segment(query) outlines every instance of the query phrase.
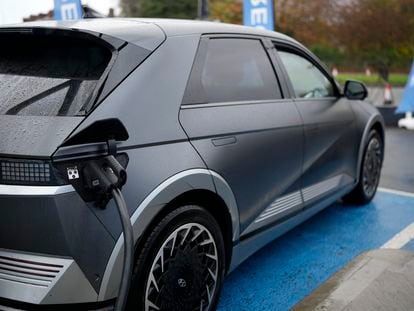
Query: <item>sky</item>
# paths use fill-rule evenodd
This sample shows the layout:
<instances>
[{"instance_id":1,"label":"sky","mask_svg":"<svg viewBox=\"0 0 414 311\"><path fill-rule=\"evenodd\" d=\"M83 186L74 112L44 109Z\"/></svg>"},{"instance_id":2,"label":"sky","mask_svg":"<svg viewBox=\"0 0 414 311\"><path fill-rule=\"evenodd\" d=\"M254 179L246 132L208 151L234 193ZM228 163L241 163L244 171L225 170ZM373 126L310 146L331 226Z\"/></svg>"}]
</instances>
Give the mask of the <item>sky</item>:
<instances>
[{"instance_id":1,"label":"sky","mask_svg":"<svg viewBox=\"0 0 414 311\"><path fill-rule=\"evenodd\" d=\"M27 17L32 14L46 13L53 8L54 2L53 0L0 0L0 24L5 24L18 23L22 22L23 17ZM92 8L103 14L107 14L110 8L115 8L115 12L119 14L119 0L82 0L82 4L88 5Z\"/></svg>"}]
</instances>

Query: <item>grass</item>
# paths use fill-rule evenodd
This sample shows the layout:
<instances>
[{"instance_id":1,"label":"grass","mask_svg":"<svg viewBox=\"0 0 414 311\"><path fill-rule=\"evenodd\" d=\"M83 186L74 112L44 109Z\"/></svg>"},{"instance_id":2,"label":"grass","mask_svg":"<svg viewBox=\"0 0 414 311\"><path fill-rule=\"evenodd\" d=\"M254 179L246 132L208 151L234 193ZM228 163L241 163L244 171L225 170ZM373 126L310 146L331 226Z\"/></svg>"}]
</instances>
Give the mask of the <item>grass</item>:
<instances>
[{"instance_id":1,"label":"grass","mask_svg":"<svg viewBox=\"0 0 414 311\"><path fill-rule=\"evenodd\" d=\"M337 81L343 85L347 80L356 80L360 81L364 83L368 86L372 86L383 85L383 81L378 74L373 74L370 76L368 76L363 73L340 73L336 78ZM389 81L392 86L405 86L408 78L407 74L393 73L389 75Z\"/></svg>"}]
</instances>

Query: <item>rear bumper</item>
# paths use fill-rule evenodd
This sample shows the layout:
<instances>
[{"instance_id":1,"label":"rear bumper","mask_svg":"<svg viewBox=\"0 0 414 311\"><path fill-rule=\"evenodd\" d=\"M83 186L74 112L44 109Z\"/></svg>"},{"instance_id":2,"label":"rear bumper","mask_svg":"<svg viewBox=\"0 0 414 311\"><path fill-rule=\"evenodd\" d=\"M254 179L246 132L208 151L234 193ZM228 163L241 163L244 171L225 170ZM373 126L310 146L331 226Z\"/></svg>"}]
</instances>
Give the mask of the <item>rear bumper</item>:
<instances>
[{"instance_id":1,"label":"rear bumper","mask_svg":"<svg viewBox=\"0 0 414 311\"><path fill-rule=\"evenodd\" d=\"M94 303L98 301L98 295L105 269L115 243L114 239L98 219L93 208L85 203L71 186L51 187L36 187L0 185L0 299L33 305L52 305Z\"/></svg>"},{"instance_id":2,"label":"rear bumper","mask_svg":"<svg viewBox=\"0 0 414 311\"><path fill-rule=\"evenodd\" d=\"M73 259L67 258L50 257L7 251L0 248L0 297L5 299L38 305L43 304L63 304L96 301L98 295Z\"/></svg>"}]
</instances>

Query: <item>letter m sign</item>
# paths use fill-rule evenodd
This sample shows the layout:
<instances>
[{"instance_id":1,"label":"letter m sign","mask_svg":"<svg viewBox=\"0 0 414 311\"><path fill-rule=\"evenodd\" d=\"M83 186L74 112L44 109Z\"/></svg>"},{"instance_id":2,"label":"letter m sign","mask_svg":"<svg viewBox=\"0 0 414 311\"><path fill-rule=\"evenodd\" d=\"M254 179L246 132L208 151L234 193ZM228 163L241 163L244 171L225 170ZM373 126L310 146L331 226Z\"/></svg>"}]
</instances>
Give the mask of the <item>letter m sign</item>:
<instances>
[{"instance_id":1,"label":"letter m sign","mask_svg":"<svg viewBox=\"0 0 414 311\"><path fill-rule=\"evenodd\" d=\"M274 19L273 4L273 0L244 0L244 25L270 30L274 30Z\"/></svg>"},{"instance_id":2,"label":"letter m sign","mask_svg":"<svg viewBox=\"0 0 414 311\"><path fill-rule=\"evenodd\" d=\"M54 0L54 16L56 20L72 20L81 19L83 15L83 10L81 4L81 0Z\"/></svg>"}]
</instances>

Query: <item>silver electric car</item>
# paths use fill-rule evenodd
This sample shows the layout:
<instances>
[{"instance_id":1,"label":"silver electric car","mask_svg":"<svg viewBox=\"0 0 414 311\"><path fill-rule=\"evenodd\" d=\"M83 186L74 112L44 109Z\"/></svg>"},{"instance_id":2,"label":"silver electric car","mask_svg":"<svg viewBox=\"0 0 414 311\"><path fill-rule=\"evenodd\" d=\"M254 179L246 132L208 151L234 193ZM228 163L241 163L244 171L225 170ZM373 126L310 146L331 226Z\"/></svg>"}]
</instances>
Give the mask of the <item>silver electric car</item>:
<instances>
[{"instance_id":1,"label":"silver electric car","mask_svg":"<svg viewBox=\"0 0 414 311\"><path fill-rule=\"evenodd\" d=\"M96 19L65 22L34 22L0 28L0 259L0 309L47 310L110 310L116 298L121 280L124 240L114 201L96 193L97 183L89 178L88 165L111 153L126 169L128 178L122 190L134 230L135 264L128 300L129 310L215 310L224 277L258 249L339 199L357 204L367 203L374 197L378 185L384 151L384 122L378 111L366 101L367 91L361 83L349 80L343 88L338 85L321 62L304 46L282 34L239 26L205 22L146 19Z\"/></svg>"}]
</instances>

